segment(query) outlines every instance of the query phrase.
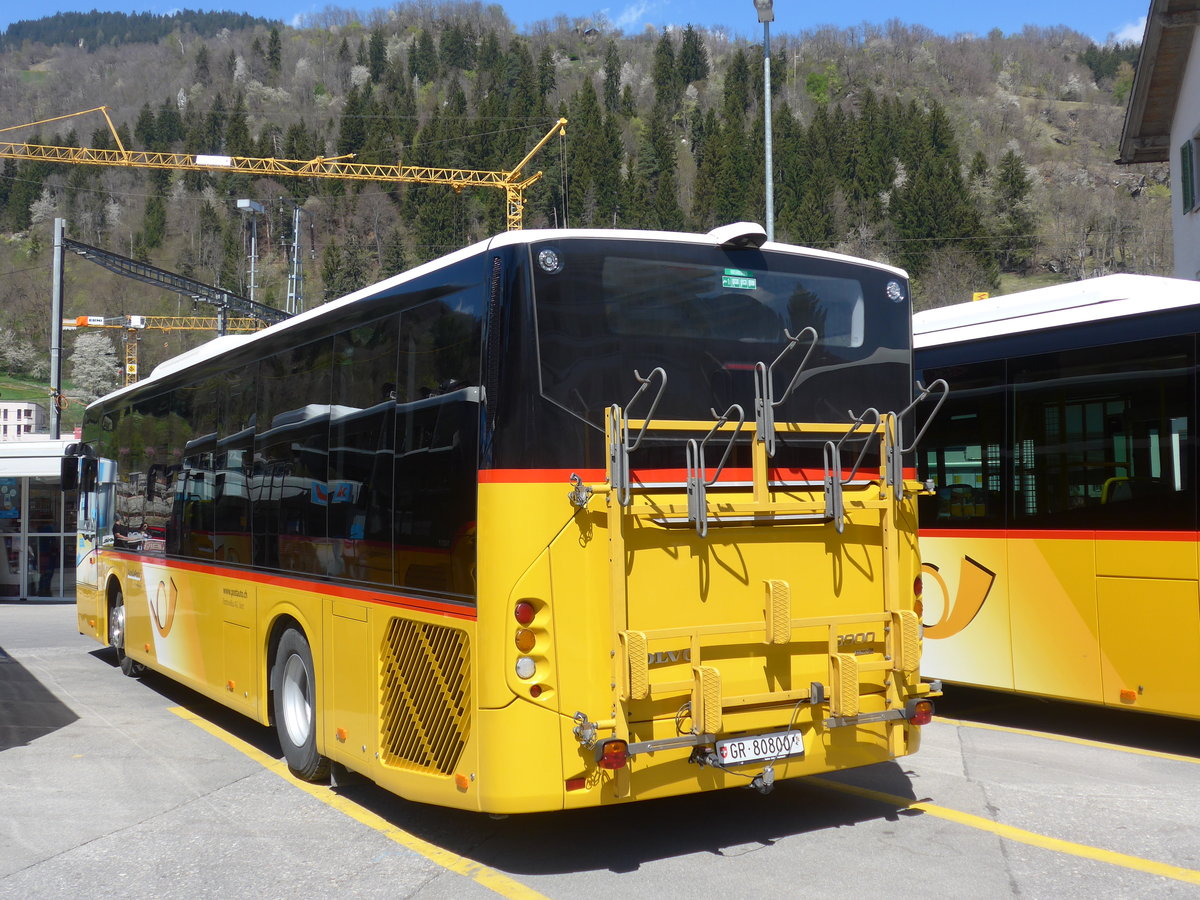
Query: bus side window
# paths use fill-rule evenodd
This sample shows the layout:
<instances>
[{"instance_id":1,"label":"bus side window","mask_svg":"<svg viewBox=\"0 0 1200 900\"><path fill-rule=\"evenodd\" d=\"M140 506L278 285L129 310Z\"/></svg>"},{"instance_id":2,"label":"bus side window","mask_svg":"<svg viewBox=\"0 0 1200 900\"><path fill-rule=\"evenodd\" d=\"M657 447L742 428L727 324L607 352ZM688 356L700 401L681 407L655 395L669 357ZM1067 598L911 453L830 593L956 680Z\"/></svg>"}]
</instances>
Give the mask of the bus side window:
<instances>
[{"instance_id":1,"label":"bus side window","mask_svg":"<svg viewBox=\"0 0 1200 900\"><path fill-rule=\"evenodd\" d=\"M918 455L919 478L933 482L934 496L919 499L921 527L999 527L1004 521L1003 466L1005 385L1003 363L981 363L927 370L919 375L924 384L938 378L946 378L952 386L946 405L930 427Z\"/></svg>"},{"instance_id":2,"label":"bus side window","mask_svg":"<svg viewBox=\"0 0 1200 900\"><path fill-rule=\"evenodd\" d=\"M477 296L465 295L429 303L402 312L399 369L397 383L397 424L395 466L394 568L395 584L416 589L470 596L475 595L474 560L480 407L479 400L482 303Z\"/></svg>"},{"instance_id":3,"label":"bus side window","mask_svg":"<svg viewBox=\"0 0 1200 900\"><path fill-rule=\"evenodd\" d=\"M1017 494L1014 512L1022 524L1071 528L1194 529L1195 519L1190 422L1193 355L1190 336L1104 347L1104 352L1068 351L1014 361L1014 483Z\"/></svg>"}]
</instances>

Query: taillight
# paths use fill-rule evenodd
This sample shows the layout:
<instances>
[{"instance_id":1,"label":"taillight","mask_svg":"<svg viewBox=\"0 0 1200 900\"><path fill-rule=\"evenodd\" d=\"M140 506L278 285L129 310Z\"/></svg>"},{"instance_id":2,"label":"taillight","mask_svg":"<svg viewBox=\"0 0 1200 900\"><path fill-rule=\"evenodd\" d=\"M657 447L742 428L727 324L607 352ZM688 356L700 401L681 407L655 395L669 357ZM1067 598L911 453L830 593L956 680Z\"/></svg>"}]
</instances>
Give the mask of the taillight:
<instances>
[{"instance_id":1,"label":"taillight","mask_svg":"<svg viewBox=\"0 0 1200 900\"><path fill-rule=\"evenodd\" d=\"M514 638L517 649L523 653L527 653L532 650L536 642L536 638L534 632L526 628L522 628L517 630Z\"/></svg>"},{"instance_id":2,"label":"taillight","mask_svg":"<svg viewBox=\"0 0 1200 900\"><path fill-rule=\"evenodd\" d=\"M920 726L929 724L932 720L934 707L932 702L928 700L908 701L906 712L909 723L915 725Z\"/></svg>"},{"instance_id":3,"label":"taillight","mask_svg":"<svg viewBox=\"0 0 1200 900\"><path fill-rule=\"evenodd\" d=\"M532 623L536 611L533 604L526 600L522 600L515 605L514 612L514 616L517 622L522 625L528 625Z\"/></svg>"},{"instance_id":4,"label":"taillight","mask_svg":"<svg viewBox=\"0 0 1200 900\"><path fill-rule=\"evenodd\" d=\"M915 597L921 597L923 593L923 578L918 574L914 579L913 586L913 593Z\"/></svg>"},{"instance_id":5,"label":"taillight","mask_svg":"<svg viewBox=\"0 0 1200 900\"><path fill-rule=\"evenodd\" d=\"M628 761L628 746L626 741L619 739L609 739L596 747L596 762L600 768L614 770L624 768Z\"/></svg>"}]
</instances>

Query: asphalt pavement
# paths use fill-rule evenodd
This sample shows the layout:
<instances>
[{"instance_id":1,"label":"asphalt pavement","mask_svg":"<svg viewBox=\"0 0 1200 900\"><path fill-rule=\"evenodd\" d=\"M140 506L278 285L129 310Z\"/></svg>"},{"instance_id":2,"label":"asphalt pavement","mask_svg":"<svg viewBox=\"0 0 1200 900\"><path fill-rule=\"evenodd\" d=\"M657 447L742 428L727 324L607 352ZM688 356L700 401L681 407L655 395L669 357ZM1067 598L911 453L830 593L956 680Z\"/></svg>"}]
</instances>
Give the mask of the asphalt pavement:
<instances>
[{"instance_id":1,"label":"asphalt pavement","mask_svg":"<svg viewBox=\"0 0 1200 900\"><path fill-rule=\"evenodd\" d=\"M656 898L818 896L867 898L1114 897L1200 897L1200 725L966 691L944 701L918 755L892 763L815 779L783 782L768 797L744 789L594 810L497 818L412 804L366 783L329 787L303 786L288 777L272 732L152 673L139 680L121 676L111 652L76 634L73 605L0 604L0 898L418 897L419 898L635 896Z\"/></svg>"}]
</instances>

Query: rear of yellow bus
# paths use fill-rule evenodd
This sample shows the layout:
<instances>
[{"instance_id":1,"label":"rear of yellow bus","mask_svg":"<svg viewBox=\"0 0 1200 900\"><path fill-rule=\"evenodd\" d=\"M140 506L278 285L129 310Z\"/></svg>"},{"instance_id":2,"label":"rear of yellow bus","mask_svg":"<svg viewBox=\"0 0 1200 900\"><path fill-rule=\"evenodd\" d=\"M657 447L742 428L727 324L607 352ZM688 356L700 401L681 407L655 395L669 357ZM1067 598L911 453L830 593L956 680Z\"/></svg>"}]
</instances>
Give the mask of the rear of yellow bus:
<instances>
[{"instance_id":1,"label":"rear of yellow bus","mask_svg":"<svg viewBox=\"0 0 1200 900\"><path fill-rule=\"evenodd\" d=\"M502 353L506 364L487 369L478 519L477 716L458 780L463 805L499 813L584 807L747 785L765 792L782 779L883 762L914 752L932 712L931 691L919 678L921 585L912 472L903 469L901 418L912 397L908 287L901 271L793 248L722 245L716 238L677 241L555 234L495 256L507 301L493 304L486 357Z\"/></svg>"}]
</instances>

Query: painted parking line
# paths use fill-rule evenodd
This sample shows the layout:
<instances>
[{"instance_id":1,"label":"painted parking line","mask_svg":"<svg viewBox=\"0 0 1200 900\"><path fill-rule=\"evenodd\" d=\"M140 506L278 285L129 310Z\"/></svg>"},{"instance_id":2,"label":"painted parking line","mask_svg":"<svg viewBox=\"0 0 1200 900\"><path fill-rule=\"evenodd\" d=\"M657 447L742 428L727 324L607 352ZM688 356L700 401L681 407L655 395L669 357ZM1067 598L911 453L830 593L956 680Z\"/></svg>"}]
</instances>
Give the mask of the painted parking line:
<instances>
[{"instance_id":1,"label":"painted parking line","mask_svg":"<svg viewBox=\"0 0 1200 900\"><path fill-rule=\"evenodd\" d=\"M832 790L857 796L905 809L913 809L949 821L994 834L1005 839L1056 852L1107 863L1129 869L1169 878L1190 884L1200 885L1200 870L1194 870L1055 838L996 822L982 817L937 805L929 802L909 799L853 785L837 782L814 776L805 780Z\"/></svg>"},{"instance_id":2,"label":"painted parking line","mask_svg":"<svg viewBox=\"0 0 1200 900\"><path fill-rule=\"evenodd\" d=\"M1095 748L1115 751L1167 760L1200 765L1200 757L1174 754L1117 744L1096 741L1051 733L963 720L951 719L938 716L933 721L943 724L1029 736Z\"/></svg>"},{"instance_id":3,"label":"painted parking line","mask_svg":"<svg viewBox=\"0 0 1200 900\"><path fill-rule=\"evenodd\" d=\"M396 826L384 818L365 809L333 791L330 787L301 781L293 776L284 762L273 757L183 707L171 707L170 712L204 730L281 778L339 812L380 833L392 841L459 875L469 878L497 894L512 900L547 900L545 896L504 874L424 840Z\"/></svg>"}]
</instances>

